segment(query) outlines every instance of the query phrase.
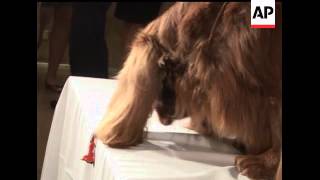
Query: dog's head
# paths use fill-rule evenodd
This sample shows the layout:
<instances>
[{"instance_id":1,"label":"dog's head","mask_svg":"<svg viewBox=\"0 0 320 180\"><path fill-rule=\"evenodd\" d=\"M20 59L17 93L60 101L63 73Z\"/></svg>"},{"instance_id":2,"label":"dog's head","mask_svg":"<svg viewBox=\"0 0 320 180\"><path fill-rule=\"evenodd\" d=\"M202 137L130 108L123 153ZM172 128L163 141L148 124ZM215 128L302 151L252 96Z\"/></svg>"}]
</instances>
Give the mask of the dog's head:
<instances>
[{"instance_id":1,"label":"dog's head","mask_svg":"<svg viewBox=\"0 0 320 180\"><path fill-rule=\"evenodd\" d=\"M165 125L170 125L173 121L175 119L183 118L187 116L185 112L183 115L180 115L176 114L176 105L177 92L176 88L177 78L181 77L185 71L185 65L181 64L181 62L176 60L173 60L170 58L163 60L163 64L160 67L163 76L162 77L162 84L160 93L154 104L154 107L156 111L157 112L161 123Z\"/></svg>"}]
</instances>

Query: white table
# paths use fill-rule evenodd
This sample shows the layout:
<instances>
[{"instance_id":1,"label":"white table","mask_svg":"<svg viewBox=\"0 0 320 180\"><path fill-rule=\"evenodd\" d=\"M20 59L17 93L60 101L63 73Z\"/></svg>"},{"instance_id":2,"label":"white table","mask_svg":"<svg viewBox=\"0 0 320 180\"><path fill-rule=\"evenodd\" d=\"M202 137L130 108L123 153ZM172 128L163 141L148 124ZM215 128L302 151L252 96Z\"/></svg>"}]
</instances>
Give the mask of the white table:
<instances>
[{"instance_id":1,"label":"white table","mask_svg":"<svg viewBox=\"0 0 320 180\"><path fill-rule=\"evenodd\" d=\"M246 179L246 177L239 175L233 165L235 150L227 146L217 142L206 139L192 131L182 128L179 121L170 126L164 126L160 124L156 113L153 113L147 124L149 133L146 141L141 145L127 149L113 149L106 146L99 141L97 143L95 153L95 166L88 164L80 159L88 152L88 147L91 136L97 124L102 118L107 109L108 103L116 86L116 81L111 80L77 77L70 77L67 81L62 92L55 111L49 137L41 176L41 180L141 180L168 180L172 179L179 180L223 180Z\"/></svg>"}]
</instances>

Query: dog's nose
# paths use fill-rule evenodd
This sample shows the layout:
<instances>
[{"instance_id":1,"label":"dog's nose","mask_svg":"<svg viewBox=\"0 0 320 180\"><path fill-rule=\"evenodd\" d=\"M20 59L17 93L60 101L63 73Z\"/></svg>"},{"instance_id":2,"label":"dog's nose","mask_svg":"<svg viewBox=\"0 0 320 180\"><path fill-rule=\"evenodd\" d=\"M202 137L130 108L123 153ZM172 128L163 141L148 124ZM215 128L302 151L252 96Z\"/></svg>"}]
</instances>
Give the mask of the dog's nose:
<instances>
[{"instance_id":1,"label":"dog's nose","mask_svg":"<svg viewBox=\"0 0 320 180\"><path fill-rule=\"evenodd\" d=\"M160 117L160 122L164 125L169 125L174 121L170 118L166 118Z\"/></svg>"}]
</instances>

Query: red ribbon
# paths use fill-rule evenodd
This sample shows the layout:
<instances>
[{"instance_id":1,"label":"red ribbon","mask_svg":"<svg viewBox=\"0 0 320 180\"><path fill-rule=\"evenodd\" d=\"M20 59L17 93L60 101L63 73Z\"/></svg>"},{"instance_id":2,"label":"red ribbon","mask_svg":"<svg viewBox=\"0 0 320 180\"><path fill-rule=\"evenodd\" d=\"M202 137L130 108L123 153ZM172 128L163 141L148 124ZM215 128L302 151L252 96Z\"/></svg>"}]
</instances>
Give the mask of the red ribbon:
<instances>
[{"instance_id":1,"label":"red ribbon","mask_svg":"<svg viewBox=\"0 0 320 180\"><path fill-rule=\"evenodd\" d=\"M96 147L95 142L95 138L94 135L91 139L89 147L89 151L87 155L86 155L81 159L83 160L90 164L94 164L95 160L95 145Z\"/></svg>"}]
</instances>

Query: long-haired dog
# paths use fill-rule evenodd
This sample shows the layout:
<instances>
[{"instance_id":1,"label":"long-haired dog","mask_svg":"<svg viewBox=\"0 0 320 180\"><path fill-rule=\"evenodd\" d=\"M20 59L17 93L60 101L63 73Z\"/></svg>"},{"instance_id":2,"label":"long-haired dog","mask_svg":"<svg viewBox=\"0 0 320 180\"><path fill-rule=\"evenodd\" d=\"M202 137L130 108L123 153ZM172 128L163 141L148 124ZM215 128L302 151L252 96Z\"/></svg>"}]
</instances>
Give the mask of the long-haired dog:
<instances>
[{"instance_id":1,"label":"long-haired dog","mask_svg":"<svg viewBox=\"0 0 320 180\"><path fill-rule=\"evenodd\" d=\"M235 165L241 173L253 179L267 178L274 177L279 165L281 146L282 107L282 24L281 5L276 4L276 29L254 29L250 27L250 3L239 2L219 3L201 2L193 3L177 3L137 34L124 66L118 77L119 81L118 87L110 103L108 112L98 127L95 133L96 137L111 147L123 148L139 144L143 141L145 125L149 115L155 107L163 124L170 124L175 119L191 116L192 128L202 134L216 138L231 139L234 143L244 148L244 155L236 156Z\"/></svg>"}]
</instances>

